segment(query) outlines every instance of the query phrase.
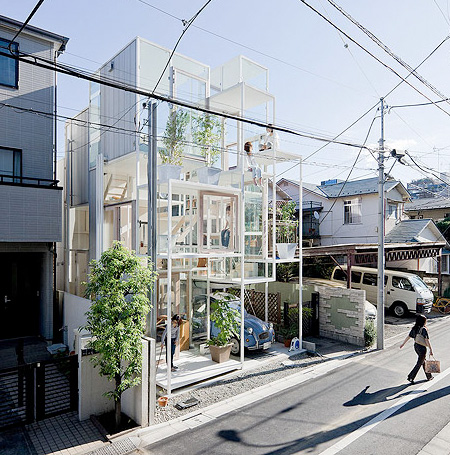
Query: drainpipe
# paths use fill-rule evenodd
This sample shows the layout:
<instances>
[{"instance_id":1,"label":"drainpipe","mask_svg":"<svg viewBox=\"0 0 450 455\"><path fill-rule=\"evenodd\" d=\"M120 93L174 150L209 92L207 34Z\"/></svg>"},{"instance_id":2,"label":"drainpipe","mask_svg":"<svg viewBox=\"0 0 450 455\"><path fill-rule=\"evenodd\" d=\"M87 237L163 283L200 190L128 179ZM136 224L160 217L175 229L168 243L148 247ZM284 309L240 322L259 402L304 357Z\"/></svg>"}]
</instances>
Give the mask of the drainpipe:
<instances>
[{"instance_id":1,"label":"drainpipe","mask_svg":"<svg viewBox=\"0 0 450 455\"><path fill-rule=\"evenodd\" d=\"M57 301L56 286L56 272L57 262L56 243L54 241L51 249L53 256L53 339L59 341L62 334L59 329L62 323L59 305ZM54 106L54 115L53 156L53 179L56 184L57 172L57 73L56 69L57 51L54 51L54 64L55 68L54 75L54 98L53 102Z\"/></svg>"}]
</instances>

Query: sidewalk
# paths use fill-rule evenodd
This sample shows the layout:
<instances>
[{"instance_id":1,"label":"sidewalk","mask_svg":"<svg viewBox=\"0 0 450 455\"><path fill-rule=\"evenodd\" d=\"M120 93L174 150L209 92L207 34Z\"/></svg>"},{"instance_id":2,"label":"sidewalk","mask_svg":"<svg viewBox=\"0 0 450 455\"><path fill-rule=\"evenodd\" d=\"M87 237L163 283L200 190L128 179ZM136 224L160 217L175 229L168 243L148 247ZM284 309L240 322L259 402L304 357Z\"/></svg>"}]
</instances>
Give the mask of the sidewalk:
<instances>
[{"instance_id":1,"label":"sidewalk","mask_svg":"<svg viewBox=\"0 0 450 455\"><path fill-rule=\"evenodd\" d=\"M320 356L312 357L302 354L295 354L289 359L287 354L267 355L260 358L251 354L247 368L214 379L196 386L188 388L173 396L170 407L158 408L157 415L158 423L152 427L140 428L106 442L91 421L78 422L75 412L29 425L23 430L19 429L0 432L0 453L7 455L79 455L83 454L102 455L124 455L132 453L145 453L144 447L180 432L202 425L223 415L277 393L323 375L352 361L355 355L365 356L358 347L323 338L315 339L308 338L308 341L316 342L316 349ZM450 423L421 451L419 455L450 455ZM190 396L200 397L200 404L193 408L182 411L176 410L173 405ZM400 330L398 335L390 334L392 338L388 344L393 344L400 335Z\"/></svg>"}]
</instances>

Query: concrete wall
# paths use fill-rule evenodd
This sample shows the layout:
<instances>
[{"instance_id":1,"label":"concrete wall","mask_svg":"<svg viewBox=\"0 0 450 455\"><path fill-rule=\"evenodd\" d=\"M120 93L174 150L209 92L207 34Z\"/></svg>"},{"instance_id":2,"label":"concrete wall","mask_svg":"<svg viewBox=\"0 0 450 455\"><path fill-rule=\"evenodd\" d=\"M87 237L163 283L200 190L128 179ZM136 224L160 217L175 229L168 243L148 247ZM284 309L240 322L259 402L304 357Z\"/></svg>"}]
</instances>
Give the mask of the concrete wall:
<instances>
[{"instance_id":1,"label":"concrete wall","mask_svg":"<svg viewBox=\"0 0 450 455\"><path fill-rule=\"evenodd\" d=\"M74 333L79 327L84 326L87 322L85 314L89 309L91 305L91 301L66 292L64 292L63 311L63 319L65 336L64 343L69 347L69 351L75 350L75 337Z\"/></svg>"},{"instance_id":2,"label":"concrete wall","mask_svg":"<svg viewBox=\"0 0 450 455\"><path fill-rule=\"evenodd\" d=\"M92 355L82 355L82 351L87 345L91 336L76 336L76 351L79 357L79 370L78 374L79 384L79 403L78 408L79 420L86 420L92 415L100 415L114 409L114 401L103 396L103 394L113 388L113 383L109 382L106 378L99 375L98 370L93 365L91 361ZM155 341L148 338L142 338L142 373L141 384L124 392L122 396L122 411L143 427L153 423L153 418L156 402L156 393L154 381L150 381L151 371L151 366L155 367L156 361Z\"/></svg>"}]
</instances>

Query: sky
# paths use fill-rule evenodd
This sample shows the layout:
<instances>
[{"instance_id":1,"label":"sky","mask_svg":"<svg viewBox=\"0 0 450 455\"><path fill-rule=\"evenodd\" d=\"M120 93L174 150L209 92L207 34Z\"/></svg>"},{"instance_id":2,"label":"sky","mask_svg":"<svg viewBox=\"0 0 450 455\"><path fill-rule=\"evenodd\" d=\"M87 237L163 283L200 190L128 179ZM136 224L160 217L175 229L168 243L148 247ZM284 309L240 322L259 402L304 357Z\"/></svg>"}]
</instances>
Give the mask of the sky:
<instances>
[{"instance_id":1,"label":"sky","mask_svg":"<svg viewBox=\"0 0 450 455\"><path fill-rule=\"evenodd\" d=\"M269 91L276 96L276 124L305 133L327 138L335 137L368 111L366 115L338 139L356 144L366 143L375 151L381 134L380 115L376 105L402 80L393 70L404 78L410 73L375 43L326 0L307 0L309 4L343 31L338 31L300 0L269 1L265 0L211 0L183 37L176 51L215 68L241 53L269 69ZM67 49L58 61L94 72L137 35L171 50L183 31L182 19L188 20L205 4L206 0L71 0L45 0L29 24L69 37ZM450 98L450 38L417 70L423 82L411 75L406 79L416 90L404 82L385 98L384 134L387 149L407 150L421 170L407 156L404 165L390 157L386 162L386 172L405 184L414 179L432 176L429 167L436 174L450 171L450 103L446 102L424 106L394 107L442 100L436 92ZM450 33L450 0L337 0L339 6L412 68L420 64ZM281 149L303 155L303 178L305 182L318 184L327 179L356 179L377 176L376 153L331 143L320 150L324 143L281 133ZM88 83L63 75L58 75L58 113L71 117L88 105ZM24 22L38 0L22 0L15 2L0 0L0 14ZM64 144L64 129L61 123L58 132L58 153L62 156ZM287 178L297 178L299 174L282 167ZM350 39L357 42L374 56L369 55Z\"/></svg>"}]
</instances>

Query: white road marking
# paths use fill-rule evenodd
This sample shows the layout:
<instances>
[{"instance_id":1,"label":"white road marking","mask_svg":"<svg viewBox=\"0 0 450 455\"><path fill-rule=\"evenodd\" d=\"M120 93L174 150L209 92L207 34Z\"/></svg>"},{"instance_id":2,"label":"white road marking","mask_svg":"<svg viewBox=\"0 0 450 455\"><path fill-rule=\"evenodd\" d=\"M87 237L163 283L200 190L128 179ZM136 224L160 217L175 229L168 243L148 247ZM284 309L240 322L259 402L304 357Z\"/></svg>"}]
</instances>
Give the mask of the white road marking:
<instances>
[{"instance_id":1,"label":"white road marking","mask_svg":"<svg viewBox=\"0 0 450 455\"><path fill-rule=\"evenodd\" d=\"M418 388L414 390L406 396L402 398L393 405L382 412L365 424L339 441L335 444L319 454L322 455L332 455L336 454L362 436L371 430L377 425L386 419L419 395L427 391L432 386L450 374L450 367L443 372L434 376L434 379L425 383ZM302 452L297 452L295 455L299 454Z\"/></svg>"}]
</instances>

